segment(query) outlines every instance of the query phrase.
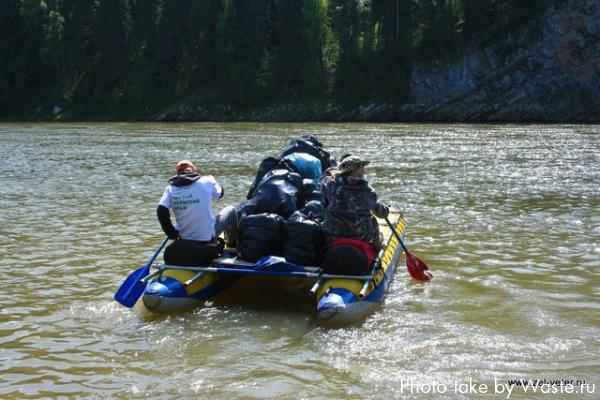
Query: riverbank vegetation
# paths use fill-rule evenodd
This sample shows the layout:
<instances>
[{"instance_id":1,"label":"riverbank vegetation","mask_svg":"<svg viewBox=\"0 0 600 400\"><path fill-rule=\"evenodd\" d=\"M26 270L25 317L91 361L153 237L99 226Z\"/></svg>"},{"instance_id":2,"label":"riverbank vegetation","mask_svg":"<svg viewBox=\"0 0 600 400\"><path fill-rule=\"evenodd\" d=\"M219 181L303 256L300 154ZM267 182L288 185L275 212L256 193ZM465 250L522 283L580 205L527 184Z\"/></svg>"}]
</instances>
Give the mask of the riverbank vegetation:
<instances>
[{"instance_id":1,"label":"riverbank vegetation","mask_svg":"<svg viewBox=\"0 0 600 400\"><path fill-rule=\"evenodd\" d=\"M412 64L432 62L459 52L468 44L494 42L533 18L544 6L544 0L273 0L258 1L238 0L1 0L0 5L0 51L3 61L0 65L0 117L32 119L56 118L83 119L147 119L177 105L189 107L216 107L222 110L251 110L277 104L357 104L382 103L401 104L411 97L409 79Z\"/></svg>"}]
</instances>

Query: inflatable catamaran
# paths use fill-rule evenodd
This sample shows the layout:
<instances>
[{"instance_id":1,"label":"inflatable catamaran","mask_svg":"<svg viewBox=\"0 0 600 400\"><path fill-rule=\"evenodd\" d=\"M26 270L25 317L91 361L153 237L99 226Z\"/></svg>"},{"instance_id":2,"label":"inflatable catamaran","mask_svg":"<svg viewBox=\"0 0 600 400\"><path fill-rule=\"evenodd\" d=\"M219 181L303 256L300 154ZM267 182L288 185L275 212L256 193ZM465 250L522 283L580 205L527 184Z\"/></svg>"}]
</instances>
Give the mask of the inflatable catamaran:
<instances>
[{"instance_id":1,"label":"inflatable catamaran","mask_svg":"<svg viewBox=\"0 0 600 400\"><path fill-rule=\"evenodd\" d=\"M254 263L240 259L235 249L225 249L221 257L214 259L209 265L193 267L161 264L156 265L153 272L141 279L141 283L148 284L142 296L143 304L151 311L160 313L184 310L194 307L226 290L238 279L243 279L247 276L269 276L297 280L299 286L307 282L310 288L307 292L314 300L318 319L324 323L339 324L349 323L365 317L382 301L389 287L391 280L400 261L403 248L394 234L384 221L380 221L380 228L385 238L385 247L381 250L367 275L339 275L325 273L318 267L296 265L288 262L283 257L266 256ZM399 235L404 236L405 221L398 212L392 212L389 217Z\"/></svg>"},{"instance_id":2,"label":"inflatable catamaran","mask_svg":"<svg viewBox=\"0 0 600 400\"><path fill-rule=\"evenodd\" d=\"M129 275L115 294L115 300L128 307L133 307L141 296L147 309L157 313L178 311L197 306L203 302L227 291L244 293L237 281L250 284L258 279L263 284L278 284L270 278L286 280L286 287L305 290L314 300L317 318L326 324L348 323L365 317L382 301L401 258L403 252L406 256L406 266L412 278L425 281L432 278L425 263L409 251L403 243L405 223L399 211L392 211L385 219L378 219L379 230L384 239L382 248L377 254L371 253L358 270L352 265L359 257L329 251L325 252L322 224L324 220L324 195L316 181L335 163L314 136L307 135L292 140L280 157L268 157L261 162L247 196L247 200L239 204L236 210L239 223L234 242L237 248L229 248L192 261L186 258L163 256L169 263L152 265L168 241L165 239L148 263ZM360 275L351 275L349 271L359 271ZM186 250L181 253L187 256L193 253Z\"/></svg>"}]
</instances>

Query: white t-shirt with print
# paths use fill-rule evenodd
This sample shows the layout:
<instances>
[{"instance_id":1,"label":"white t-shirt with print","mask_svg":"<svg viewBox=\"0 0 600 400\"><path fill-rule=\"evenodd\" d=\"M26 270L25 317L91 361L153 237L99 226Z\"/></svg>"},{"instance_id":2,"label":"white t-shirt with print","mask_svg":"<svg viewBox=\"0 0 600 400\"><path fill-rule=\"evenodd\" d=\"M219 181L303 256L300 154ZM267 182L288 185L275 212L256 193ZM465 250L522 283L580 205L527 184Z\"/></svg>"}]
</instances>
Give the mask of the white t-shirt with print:
<instances>
[{"instance_id":1,"label":"white t-shirt with print","mask_svg":"<svg viewBox=\"0 0 600 400\"><path fill-rule=\"evenodd\" d=\"M179 234L182 239L202 241L209 241L214 237L215 233L214 227L216 219L212 208L212 201L220 198L222 194L222 189L213 176L203 176L191 184L184 186L174 186L170 184L165 188L164 192L159 204L173 210L175 221L174 227L178 230Z\"/></svg>"}]
</instances>

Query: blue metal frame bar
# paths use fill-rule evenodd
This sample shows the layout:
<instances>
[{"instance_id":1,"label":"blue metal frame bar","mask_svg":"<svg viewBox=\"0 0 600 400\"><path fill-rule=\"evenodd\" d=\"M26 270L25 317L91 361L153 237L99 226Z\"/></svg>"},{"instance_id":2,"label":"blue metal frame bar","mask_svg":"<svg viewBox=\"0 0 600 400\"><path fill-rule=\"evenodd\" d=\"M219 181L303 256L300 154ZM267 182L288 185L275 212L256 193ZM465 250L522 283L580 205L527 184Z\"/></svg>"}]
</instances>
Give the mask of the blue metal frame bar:
<instances>
[{"instance_id":1,"label":"blue metal frame bar","mask_svg":"<svg viewBox=\"0 0 600 400\"><path fill-rule=\"evenodd\" d=\"M172 269L181 270L185 270L199 272L224 273L246 275L271 276L305 278L341 279L371 280L372 275L353 275L331 274L315 272L289 271L280 271L258 270L243 268L211 267L204 267L200 266L196 267L161 264L157 268L164 270Z\"/></svg>"}]
</instances>

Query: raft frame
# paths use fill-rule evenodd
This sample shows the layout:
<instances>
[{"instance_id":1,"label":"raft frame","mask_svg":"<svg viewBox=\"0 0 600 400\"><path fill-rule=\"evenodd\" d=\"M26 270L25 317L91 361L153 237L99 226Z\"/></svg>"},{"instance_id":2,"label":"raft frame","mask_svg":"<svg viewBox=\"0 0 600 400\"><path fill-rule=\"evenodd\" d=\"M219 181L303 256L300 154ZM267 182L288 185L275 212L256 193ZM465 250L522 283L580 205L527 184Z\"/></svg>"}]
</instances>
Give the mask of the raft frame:
<instances>
[{"instance_id":1,"label":"raft frame","mask_svg":"<svg viewBox=\"0 0 600 400\"><path fill-rule=\"evenodd\" d=\"M202 266L185 266L162 263L153 265L156 269L141 281L145 283L152 280L152 284L147 288L143 298L145 306L152 312L169 312L197 305L221 292L238 279L247 276L254 276L307 279L314 280L314 284L308 291L309 297L315 297L317 302L317 316L322 323L350 322L369 314L384 298L399 261L399 256L403 251L396 238L380 220L379 225L387 239L384 248L379 251L369 273L362 275L330 274L315 266L303 266L290 263L280 256L265 256L254 263L240 259L235 249L226 249L223 255ZM394 210L394 224L403 237L405 222L401 212ZM178 271L186 275L177 277Z\"/></svg>"}]
</instances>

